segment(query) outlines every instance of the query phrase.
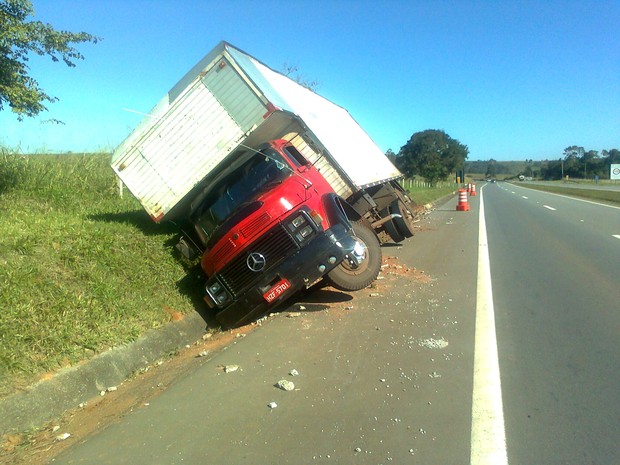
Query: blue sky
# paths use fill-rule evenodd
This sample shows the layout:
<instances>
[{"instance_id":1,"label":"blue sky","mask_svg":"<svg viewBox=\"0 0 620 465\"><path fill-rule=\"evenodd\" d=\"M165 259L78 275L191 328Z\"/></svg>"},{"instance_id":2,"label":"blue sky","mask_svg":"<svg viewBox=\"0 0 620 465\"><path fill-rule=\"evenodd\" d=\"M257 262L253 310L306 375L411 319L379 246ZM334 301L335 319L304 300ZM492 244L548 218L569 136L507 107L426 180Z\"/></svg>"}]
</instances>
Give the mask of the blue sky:
<instances>
[{"instance_id":1,"label":"blue sky","mask_svg":"<svg viewBox=\"0 0 620 465\"><path fill-rule=\"evenodd\" d=\"M196 0L34 0L35 18L58 29L89 32L103 38L103 42L78 46L86 58L73 68L35 56L30 59L31 74L48 93L59 98L42 116L20 122L7 108L0 113L0 145L25 152L113 150L131 131L142 117L126 109L146 113L198 61L223 39L279 71L287 64L296 65L305 78L318 81L318 93L346 108L383 151L398 151L416 131L441 129L470 148L469 160L558 159L569 145L579 145L589 150L620 149L620 1L518 1L290 0L286 1ZM51 118L63 121L63 126L46 122Z\"/></svg>"}]
</instances>

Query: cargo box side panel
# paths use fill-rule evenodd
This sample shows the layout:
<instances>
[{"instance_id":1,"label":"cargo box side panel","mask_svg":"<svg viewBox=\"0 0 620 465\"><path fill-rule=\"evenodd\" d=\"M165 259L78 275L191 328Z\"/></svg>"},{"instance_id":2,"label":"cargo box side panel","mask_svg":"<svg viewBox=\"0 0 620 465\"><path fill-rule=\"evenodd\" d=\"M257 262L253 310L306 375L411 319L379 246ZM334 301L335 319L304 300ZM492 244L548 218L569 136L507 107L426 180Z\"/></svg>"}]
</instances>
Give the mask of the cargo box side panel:
<instances>
[{"instance_id":1,"label":"cargo box side panel","mask_svg":"<svg viewBox=\"0 0 620 465\"><path fill-rule=\"evenodd\" d=\"M149 125L141 125L141 134L130 137L131 143L122 145L123 154L115 154L113 165L119 176L154 219L160 220L238 146L248 132L262 122L266 106L230 66L215 66L203 73L162 112L159 104L161 116L153 118Z\"/></svg>"}]
</instances>

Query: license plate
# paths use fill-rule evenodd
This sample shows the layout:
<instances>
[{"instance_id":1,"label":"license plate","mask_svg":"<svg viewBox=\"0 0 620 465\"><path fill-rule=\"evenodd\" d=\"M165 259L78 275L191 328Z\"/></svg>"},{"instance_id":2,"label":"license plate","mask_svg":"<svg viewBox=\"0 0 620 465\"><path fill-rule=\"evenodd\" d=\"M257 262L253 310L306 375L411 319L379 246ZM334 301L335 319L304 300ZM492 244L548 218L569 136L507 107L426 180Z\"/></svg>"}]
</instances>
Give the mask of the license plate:
<instances>
[{"instance_id":1,"label":"license plate","mask_svg":"<svg viewBox=\"0 0 620 465\"><path fill-rule=\"evenodd\" d=\"M269 303L270 303L279 297L288 290L291 286L290 282L285 278L284 278L270 288L267 292L263 294L264 299Z\"/></svg>"}]
</instances>

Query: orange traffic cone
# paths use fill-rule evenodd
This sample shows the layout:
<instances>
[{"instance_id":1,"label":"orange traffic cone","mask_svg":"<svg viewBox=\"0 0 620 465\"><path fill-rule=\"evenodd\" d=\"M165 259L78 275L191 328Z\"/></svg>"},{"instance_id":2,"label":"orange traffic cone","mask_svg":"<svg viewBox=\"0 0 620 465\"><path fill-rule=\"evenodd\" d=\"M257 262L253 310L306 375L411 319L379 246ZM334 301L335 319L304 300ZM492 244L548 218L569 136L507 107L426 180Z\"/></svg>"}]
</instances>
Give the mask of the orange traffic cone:
<instances>
[{"instance_id":1,"label":"orange traffic cone","mask_svg":"<svg viewBox=\"0 0 620 465\"><path fill-rule=\"evenodd\" d=\"M467 190L465 189L460 189L458 190L459 194L459 199L458 203L456 207L456 211L469 211L470 209L470 205L468 204L467 197Z\"/></svg>"},{"instance_id":2,"label":"orange traffic cone","mask_svg":"<svg viewBox=\"0 0 620 465\"><path fill-rule=\"evenodd\" d=\"M476 196L475 184L471 184L470 195L471 196Z\"/></svg>"}]
</instances>

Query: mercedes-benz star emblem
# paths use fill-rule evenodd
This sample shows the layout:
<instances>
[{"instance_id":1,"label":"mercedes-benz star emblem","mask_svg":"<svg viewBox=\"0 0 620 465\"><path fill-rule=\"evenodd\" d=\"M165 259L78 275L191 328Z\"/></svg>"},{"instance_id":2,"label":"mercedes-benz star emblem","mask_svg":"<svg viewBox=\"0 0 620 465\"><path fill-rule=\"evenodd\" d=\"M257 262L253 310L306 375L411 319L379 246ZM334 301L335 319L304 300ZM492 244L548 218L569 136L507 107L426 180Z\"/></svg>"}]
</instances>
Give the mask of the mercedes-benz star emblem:
<instances>
[{"instance_id":1,"label":"mercedes-benz star emblem","mask_svg":"<svg viewBox=\"0 0 620 465\"><path fill-rule=\"evenodd\" d=\"M258 272L264 269L266 264L266 260L264 256L259 253L251 253L248 257L246 262L248 267L251 271Z\"/></svg>"}]
</instances>

